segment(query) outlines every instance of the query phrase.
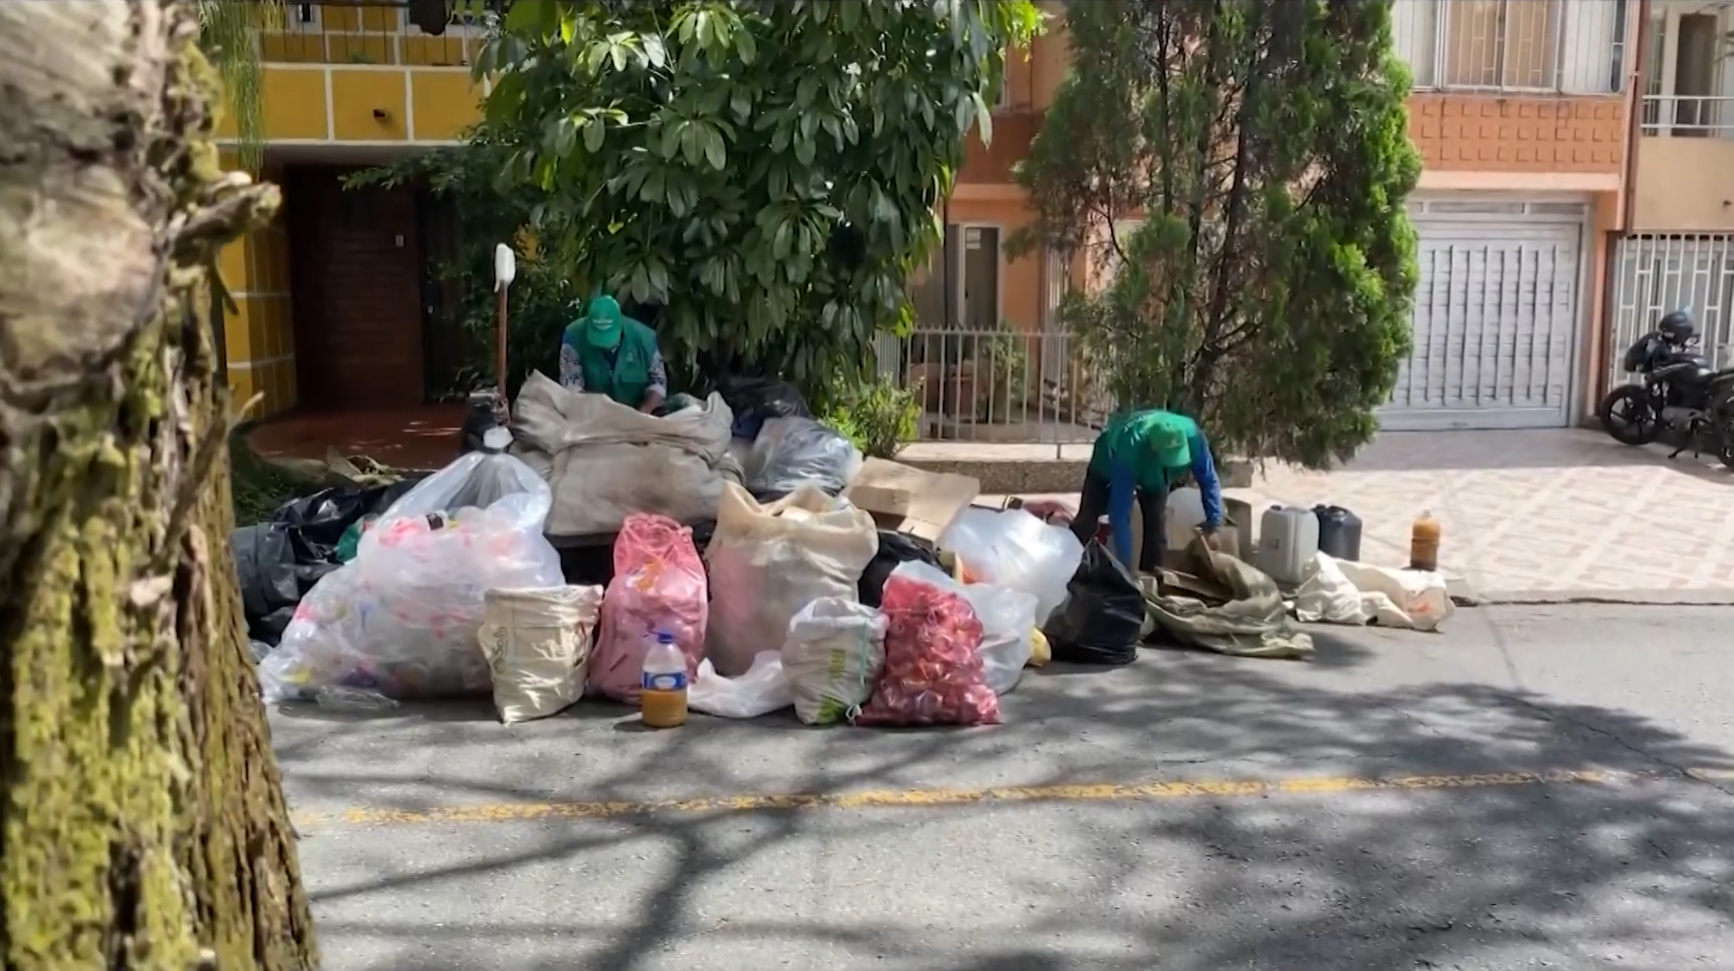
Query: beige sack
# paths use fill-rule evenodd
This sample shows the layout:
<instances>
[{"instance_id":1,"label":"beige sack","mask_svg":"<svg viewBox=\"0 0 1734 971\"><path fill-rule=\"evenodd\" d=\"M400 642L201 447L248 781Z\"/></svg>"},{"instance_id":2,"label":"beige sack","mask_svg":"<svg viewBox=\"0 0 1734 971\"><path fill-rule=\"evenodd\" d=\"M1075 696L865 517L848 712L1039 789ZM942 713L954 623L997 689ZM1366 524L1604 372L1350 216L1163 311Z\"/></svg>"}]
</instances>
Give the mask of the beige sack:
<instances>
[{"instance_id":1,"label":"beige sack","mask_svg":"<svg viewBox=\"0 0 1734 971\"><path fill-rule=\"evenodd\" d=\"M485 608L478 638L492 675L495 705L502 723L508 725L553 715L579 700L583 694L593 638L603 594L602 586L566 586L544 588L490 589L484 593Z\"/></svg>"},{"instance_id":2,"label":"beige sack","mask_svg":"<svg viewBox=\"0 0 1734 971\"><path fill-rule=\"evenodd\" d=\"M856 601L859 578L878 550L878 531L870 514L805 484L784 498L762 506L743 488L731 483L725 486L717 516L717 525L704 555L709 568L711 599L706 636L707 654L719 674L735 678L749 669L757 652L780 649L789 635L791 619L821 596Z\"/></svg>"}]
</instances>

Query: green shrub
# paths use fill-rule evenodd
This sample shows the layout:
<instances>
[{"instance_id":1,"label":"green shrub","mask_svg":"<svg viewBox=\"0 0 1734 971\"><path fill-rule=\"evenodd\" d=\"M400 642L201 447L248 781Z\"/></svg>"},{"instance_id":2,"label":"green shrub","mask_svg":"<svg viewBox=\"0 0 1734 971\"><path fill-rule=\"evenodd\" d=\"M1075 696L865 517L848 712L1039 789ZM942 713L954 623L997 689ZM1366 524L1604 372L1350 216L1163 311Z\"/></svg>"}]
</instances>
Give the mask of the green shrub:
<instances>
[{"instance_id":1,"label":"green shrub","mask_svg":"<svg viewBox=\"0 0 1734 971\"><path fill-rule=\"evenodd\" d=\"M846 437L866 456L892 459L903 445L916 439L922 407L914 394L891 379L880 375L874 381L849 390L839 390L832 396L836 404L822 413L820 420Z\"/></svg>"}]
</instances>

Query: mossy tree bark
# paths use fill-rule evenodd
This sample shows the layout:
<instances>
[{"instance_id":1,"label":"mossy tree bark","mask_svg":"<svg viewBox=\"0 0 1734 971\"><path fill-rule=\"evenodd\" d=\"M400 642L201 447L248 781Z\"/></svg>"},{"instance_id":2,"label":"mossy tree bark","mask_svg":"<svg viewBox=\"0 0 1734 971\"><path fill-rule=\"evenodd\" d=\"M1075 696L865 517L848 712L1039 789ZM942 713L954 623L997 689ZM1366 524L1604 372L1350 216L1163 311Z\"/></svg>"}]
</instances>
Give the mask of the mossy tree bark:
<instances>
[{"instance_id":1,"label":"mossy tree bark","mask_svg":"<svg viewBox=\"0 0 1734 971\"><path fill-rule=\"evenodd\" d=\"M0 4L0 315L0 767L0 966L6 971L253 969L293 971L315 967L308 905L299 884L295 848L245 640L226 540L232 521L224 450L230 408L216 375L203 293L216 248L276 205L276 191L219 171L211 141L214 78L196 48L197 22L185 3L89 1Z\"/></svg>"}]
</instances>

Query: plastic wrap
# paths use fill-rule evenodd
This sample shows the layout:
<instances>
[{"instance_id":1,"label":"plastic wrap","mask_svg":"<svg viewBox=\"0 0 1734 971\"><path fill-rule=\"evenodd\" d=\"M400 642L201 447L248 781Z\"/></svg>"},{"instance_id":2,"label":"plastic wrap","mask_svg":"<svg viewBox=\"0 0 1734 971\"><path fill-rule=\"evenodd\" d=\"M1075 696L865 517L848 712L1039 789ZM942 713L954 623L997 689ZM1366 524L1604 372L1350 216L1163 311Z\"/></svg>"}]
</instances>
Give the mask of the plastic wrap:
<instances>
[{"instance_id":1,"label":"plastic wrap","mask_svg":"<svg viewBox=\"0 0 1734 971\"><path fill-rule=\"evenodd\" d=\"M552 500L548 486L533 470L507 455L472 452L423 480L396 501L360 539L356 559L322 578L301 602L278 647L260 663L260 674L267 700L317 698L323 689L350 689L399 699L487 693L492 681L477 638L488 588L553 587L563 584L558 554L543 536L542 524ZM493 496L485 509L462 504L467 497Z\"/></svg>"},{"instance_id":2,"label":"plastic wrap","mask_svg":"<svg viewBox=\"0 0 1734 971\"><path fill-rule=\"evenodd\" d=\"M889 621L885 642L885 666L871 697L854 722L859 725L910 726L941 724L978 725L1000 723L998 697L984 681L984 667L980 652L982 625L967 600L957 593L894 573L885 586L881 609Z\"/></svg>"},{"instance_id":3,"label":"plastic wrap","mask_svg":"<svg viewBox=\"0 0 1734 971\"><path fill-rule=\"evenodd\" d=\"M792 693L797 716L806 724L824 724L853 719L870 694L883 669L886 617L875 607L866 606L846 598L822 597L811 602L790 621L788 637L782 647L783 671Z\"/></svg>"},{"instance_id":4,"label":"plastic wrap","mask_svg":"<svg viewBox=\"0 0 1734 971\"><path fill-rule=\"evenodd\" d=\"M941 535L937 546L955 553L963 562L966 580L992 583L1031 593L1037 597L1037 622L1044 621L1067 597L1067 587L1082 560L1083 548L1076 536L1064 527L1051 525L1022 510L997 511L972 507L962 510Z\"/></svg>"},{"instance_id":5,"label":"plastic wrap","mask_svg":"<svg viewBox=\"0 0 1734 971\"><path fill-rule=\"evenodd\" d=\"M870 514L806 485L773 504L761 505L740 486L727 485L718 512L717 527L706 550L712 595L707 654L720 673L731 677L745 672L758 652L784 644L793 616L819 597L854 598L861 573L877 552L878 533Z\"/></svg>"},{"instance_id":6,"label":"plastic wrap","mask_svg":"<svg viewBox=\"0 0 1734 971\"><path fill-rule=\"evenodd\" d=\"M717 674L709 660L701 661L696 677L688 691L688 704L691 710L723 718L738 719L756 718L789 707L792 702L790 690L785 678L781 655L775 651L766 651L757 655L746 673L736 678L728 678Z\"/></svg>"},{"instance_id":7,"label":"plastic wrap","mask_svg":"<svg viewBox=\"0 0 1734 971\"><path fill-rule=\"evenodd\" d=\"M672 634L680 651L687 658L689 679L695 676L703 654L709 616L708 593L704 568L689 529L666 517L652 514L629 515L613 546L614 575L607 586L589 678L591 687L608 698L627 703L638 702L644 654L657 631Z\"/></svg>"},{"instance_id":8,"label":"plastic wrap","mask_svg":"<svg viewBox=\"0 0 1734 971\"><path fill-rule=\"evenodd\" d=\"M746 467L749 490L755 493L788 494L803 484L814 485L831 496L841 492L860 470L864 460L862 455L849 440L832 429L806 417L784 417L765 420L754 441Z\"/></svg>"}]
</instances>

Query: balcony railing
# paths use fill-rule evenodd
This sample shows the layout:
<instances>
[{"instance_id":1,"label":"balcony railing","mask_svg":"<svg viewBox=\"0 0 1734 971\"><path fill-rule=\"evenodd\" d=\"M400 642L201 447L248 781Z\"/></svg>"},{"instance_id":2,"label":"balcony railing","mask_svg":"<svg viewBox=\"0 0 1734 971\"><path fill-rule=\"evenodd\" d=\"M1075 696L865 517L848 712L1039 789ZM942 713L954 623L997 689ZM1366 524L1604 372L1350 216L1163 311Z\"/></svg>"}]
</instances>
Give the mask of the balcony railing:
<instances>
[{"instance_id":1,"label":"balcony railing","mask_svg":"<svg viewBox=\"0 0 1734 971\"><path fill-rule=\"evenodd\" d=\"M1417 89L1586 94L1616 93L1623 89L1628 9L1636 0L1399 0L1394 7L1394 35L1398 54L1411 66Z\"/></svg>"},{"instance_id":2,"label":"balcony railing","mask_svg":"<svg viewBox=\"0 0 1734 971\"><path fill-rule=\"evenodd\" d=\"M1665 137L1734 138L1734 97L1712 96L1654 95L1644 97L1641 110L1641 130L1643 135Z\"/></svg>"},{"instance_id":3,"label":"balcony railing","mask_svg":"<svg viewBox=\"0 0 1734 971\"><path fill-rule=\"evenodd\" d=\"M483 40L483 28L454 13L441 33L431 35L413 21L407 0L344 0L320 3L285 3L280 22L262 25L259 38L260 59L269 62L435 66L468 66Z\"/></svg>"}]
</instances>

